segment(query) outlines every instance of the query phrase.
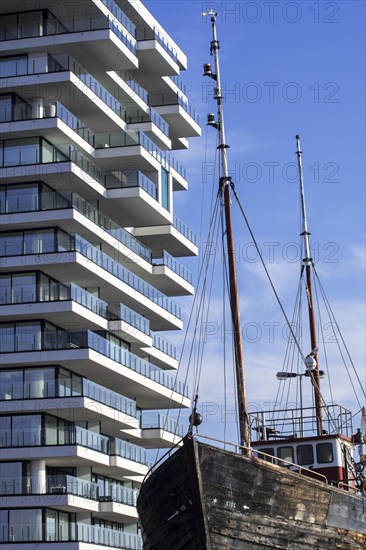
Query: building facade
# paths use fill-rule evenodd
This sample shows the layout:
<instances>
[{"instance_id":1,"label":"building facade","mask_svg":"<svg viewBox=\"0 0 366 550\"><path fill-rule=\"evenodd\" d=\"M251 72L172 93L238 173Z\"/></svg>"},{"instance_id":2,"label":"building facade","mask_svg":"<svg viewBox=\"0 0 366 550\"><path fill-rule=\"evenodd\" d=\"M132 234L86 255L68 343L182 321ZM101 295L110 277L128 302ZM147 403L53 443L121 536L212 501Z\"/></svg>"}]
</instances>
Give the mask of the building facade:
<instances>
[{"instance_id":1,"label":"building facade","mask_svg":"<svg viewBox=\"0 0 366 550\"><path fill-rule=\"evenodd\" d=\"M57 547L65 549L142 548L135 505L140 484L148 470L147 449L168 448L178 441L183 428L162 411L189 406L188 388L176 375L178 364L176 349L164 336L164 331L183 328L181 313L174 297L194 294L191 275L179 258L198 254L193 231L174 214L174 193L188 189L185 169L169 150L188 148L188 138L201 135L198 119L189 103L179 73L187 67L185 55L139 0L5 0L1 3L0 114L1 144L0 175L1 352L0 383L0 543L2 550Z\"/></svg>"}]
</instances>

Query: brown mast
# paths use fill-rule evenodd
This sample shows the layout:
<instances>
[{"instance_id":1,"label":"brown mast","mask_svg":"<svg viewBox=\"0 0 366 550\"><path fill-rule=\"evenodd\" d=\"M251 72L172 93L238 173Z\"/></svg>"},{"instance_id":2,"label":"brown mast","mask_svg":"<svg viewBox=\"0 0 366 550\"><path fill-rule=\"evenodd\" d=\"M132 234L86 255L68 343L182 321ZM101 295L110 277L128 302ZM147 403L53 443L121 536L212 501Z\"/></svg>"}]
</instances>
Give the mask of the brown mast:
<instances>
[{"instance_id":1,"label":"brown mast","mask_svg":"<svg viewBox=\"0 0 366 550\"><path fill-rule=\"evenodd\" d=\"M230 187L232 184L228 169L227 152L228 145L226 143L222 100L219 58L219 41L217 40L216 19L217 14L212 10L203 15L211 15L213 39L211 43L211 53L214 57L215 65L215 72L213 73L209 64L204 65L204 75L214 79L217 84L214 91L214 98L217 102L218 108L218 118L217 123L213 114L208 115L208 124L216 128L219 133L220 175L220 192L223 199L225 215L228 256L228 264L230 283L230 299L231 313L234 332L234 341L236 376L238 411L240 439L240 444L245 447L242 451L245 456L252 456L249 448L251 444L251 433L246 399L243 356L237 282L231 209Z\"/></svg>"},{"instance_id":2,"label":"brown mast","mask_svg":"<svg viewBox=\"0 0 366 550\"><path fill-rule=\"evenodd\" d=\"M310 330L310 339L312 351L306 359L307 367L311 376L314 392L314 397L316 413L317 432L318 436L323 435L324 431L321 393L320 388L320 374L318 362L317 347L317 341L313 300L312 283L311 271L312 261L310 254L309 232L308 229L306 212L302 164L300 145L300 136L296 134L297 154L299 174L301 202L303 229L301 234L304 238L305 258L303 258L303 266L305 267L306 281L306 289L308 305L309 322Z\"/></svg>"}]
</instances>

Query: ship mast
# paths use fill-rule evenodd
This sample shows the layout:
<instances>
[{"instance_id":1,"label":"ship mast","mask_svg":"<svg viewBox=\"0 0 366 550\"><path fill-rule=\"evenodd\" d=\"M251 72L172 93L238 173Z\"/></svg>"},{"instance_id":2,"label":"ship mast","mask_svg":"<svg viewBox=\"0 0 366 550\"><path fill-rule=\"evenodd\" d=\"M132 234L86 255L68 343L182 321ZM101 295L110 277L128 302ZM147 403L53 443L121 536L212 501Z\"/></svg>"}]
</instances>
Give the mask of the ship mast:
<instances>
[{"instance_id":1,"label":"ship mast","mask_svg":"<svg viewBox=\"0 0 366 550\"><path fill-rule=\"evenodd\" d=\"M305 256L303 259L303 266L305 267L306 281L306 289L308 305L309 322L310 330L310 339L312 351L306 358L306 364L310 374L313 386L316 415L317 433L318 436L323 435L323 421L322 404L320 386L320 374L318 362L317 347L317 339L315 321L312 286L312 278L311 274L312 260L310 253L310 245L306 211L302 163L300 144L300 137L296 134L297 155L299 175L301 203L302 221L302 231L301 235L304 241L304 246Z\"/></svg>"},{"instance_id":2,"label":"ship mast","mask_svg":"<svg viewBox=\"0 0 366 550\"><path fill-rule=\"evenodd\" d=\"M217 14L212 10L203 15L211 15L212 29L211 53L214 57L215 71L212 72L210 64L204 64L204 76L208 76L216 81L216 86L214 90L214 98L217 102L218 112L217 122L213 113L208 115L208 124L218 130L219 136L220 173L219 190L224 204L228 258L228 265L230 284L230 305L234 336L234 344L236 379L237 399L239 426L240 442L243 454L247 456L251 455L250 447L251 443L251 433L246 399L243 356L238 295L236 267L234 249L234 240L232 224L230 189L232 183L228 168L227 152L228 146L226 142L223 106L222 99L221 80L219 58L219 51L220 45L217 39L216 18Z\"/></svg>"}]
</instances>

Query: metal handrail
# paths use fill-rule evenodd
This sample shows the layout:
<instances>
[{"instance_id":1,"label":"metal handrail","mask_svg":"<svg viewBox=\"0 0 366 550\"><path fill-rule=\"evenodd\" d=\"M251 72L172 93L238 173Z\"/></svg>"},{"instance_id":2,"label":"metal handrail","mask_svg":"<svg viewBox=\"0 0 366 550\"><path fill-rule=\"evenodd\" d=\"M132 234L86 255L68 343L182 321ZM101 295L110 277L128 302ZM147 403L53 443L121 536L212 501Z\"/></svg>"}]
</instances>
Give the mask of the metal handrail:
<instances>
[{"instance_id":1,"label":"metal handrail","mask_svg":"<svg viewBox=\"0 0 366 550\"><path fill-rule=\"evenodd\" d=\"M292 462L282 459L273 456L263 452L255 449L251 447L244 446L237 443L233 443L225 441L211 437L198 434L193 434L193 438L202 438L220 443L234 447L236 450L241 449L262 455L271 458L272 464L275 465L272 461L281 462L285 467L292 466L298 468L298 473L302 473L302 471L309 472L312 478L315 475L319 476L327 485L328 481L326 476L315 471L304 467Z\"/></svg>"}]
</instances>

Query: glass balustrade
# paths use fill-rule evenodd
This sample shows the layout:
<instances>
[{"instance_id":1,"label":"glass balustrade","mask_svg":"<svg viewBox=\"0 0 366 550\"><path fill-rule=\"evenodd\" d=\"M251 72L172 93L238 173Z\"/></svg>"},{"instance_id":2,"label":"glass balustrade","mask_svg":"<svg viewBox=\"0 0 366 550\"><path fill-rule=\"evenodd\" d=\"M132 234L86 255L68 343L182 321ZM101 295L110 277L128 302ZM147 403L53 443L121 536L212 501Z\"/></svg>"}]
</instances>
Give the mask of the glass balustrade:
<instances>
[{"instance_id":1,"label":"glass balustrade","mask_svg":"<svg viewBox=\"0 0 366 550\"><path fill-rule=\"evenodd\" d=\"M196 245L197 243L197 238L195 232L184 222L175 215L174 214L173 221L173 227L191 242Z\"/></svg>"},{"instance_id":2,"label":"glass balustrade","mask_svg":"<svg viewBox=\"0 0 366 550\"><path fill-rule=\"evenodd\" d=\"M166 354L175 359L177 359L177 350L175 345L171 342L160 335L154 332L153 337L153 346L155 347Z\"/></svg>"},{"instance_id":3,"label":"glass balustrade","mask_svg":"<svg viewBox=\"0 0 366 550\"><path fill-rule=\"evenodd\" d=\"M77 252L112 275L176 317L181 319L181 310L180 306L151 285L124 267L119 263L87 241L78 235L72 236L63 231L58 228L43 229L45 230L33 231L24 231L4 233L0 236L0 257L6 257L31 254L39 254L61 252Z\"/></svg>"},{"instance_id":4,"label":"glass balustrade","mask_svg":"<svg viewBox=\"0 0 366 550\"><path fill-rule=\"evenodd\" d=\"M133 310L122 304L120 304L119 314L119 318L123 321L149 336L151 336L150 323L148 319L137 313Z\"/></svg>"},{"instance_id":5,"label":"glass balustrade","mask_svg":"<svg viewBox=\"0 0 366 550\"><path fill-rule=\"evenodd\" d=\"M91 31L109 29L134 53L136 52L135 28L133 24L116 4L112 0L108 0L109 8L108 8L112 15L104 15L102 12L98 17L77 16L58 19L47 9L36 10L0 15L0 41L5 41L56 35ZM108 3L102 0L105 5Z\"/></svg>"},{"instance_id":6,"label":"glass balustrade","mask_svg":"<svg viewBox=\"0 0 366 550\"><path fill-rule=\"evenodd\" d=\"M63 397L87 397L93 400L106 405L122 413L135 418L140 419L141 413L136 407L136 402L132 399L126 397L112 390L69 371L61 367L50 367L43 369L24 369L8 370L2 369L0 372L0 400L40 399Z\"/></svg>"},{"instance_id":7,"label":"glass balustrade","mask_svg":"<svg viewBox=\"0 0 366 550\"><path fill-rule=\"evenodd\" d=\"M186 431L184 424L180 422L175 419L161 413L154 413L148 412L142 414L142 423L141 425L142 429L160 429L176 435L184 438Z\"/></svg>"},{"instance_id":8,"label":"glass balustrade","mask_svg":"<svg viewBox=\"0 0 366 550\"><path fill-rule=\"evenodd\" d=\"M117 438L116 437L112 446L110 454L113 455L119 456L138 463L147 465L148 463L146 457L146 450L140 446L132 444L126 441Z\"/></svg>"},{"instance_id":9,"label":"glass balustrade","mask_svg":"<svg viewBox=\"0 0 366 550\"><path fill-rule=\"evenodd\" d=\"M176 50L174 48L162 34L162 33L158 31L154 28L145 27L136 29L136 36L138 41L155 40L159 43L172 59L173 59L176 63L178 59Z\"/></svg>"},{"instance_id":10,"label":"glass balustrade","mask_svg":"<svg viewBox=\"0 0 366 550\"><path fill-rule=\"evenodd\" d=\"M150 101L153 106L179 105L199 124L199 115L185 99L178 93L176 93L171 90L162 90L158 91L150 92Z\"/></svg>"},{"instance_id":11,"label":"glass balustrade","mask_svg":"<svg viewBox=\"0 0 366 550\"><path fill-rule=\"evenodd\" d=\"M130 88L147 104L149 103L148 96L148 92L140 85L134 80L131 74L127 71L120 69L119 70L115 70L115 72L127 85Z\"/></svg>"},{"instance_id":12,"label":"glass balustrade","mask_svg":"<svg viewBox=\"0 0 366 550\"><path fill-rule=\"evenodd\" d=\"M73 495L93 500L119 502L131 506L136 506L137 497L139 492L138 490L123 486L119 482L115 483L111 479L104 487L96 482L65 474L46 475L46 485L40 482L39 477L29 476L25 476L17 478L2 476L0 480L0 495L51 494L66 494Z\"/></svg>"},{"instance_id":13,"label":"glass balustrade","mask_svg":"<svg viewBox=\"0 0 366 550\"><path fill-rule=\"evenodd\" d=\"M186 86L181 78L177 75L174 75L169 77L180 90L186 95Z\"/></svg>"},{"instance_id":14,"label":"glass balustrade","mask_svg":"<svg viewBox=\"0 0 366 550\"><path fill-rule=\"evenodd\" d=\"M97 483L68 475L60 474L58 475L46 476L46 493L53 494L66 494L78 496L93 500L98 500L99 488ZM35 479L31 477L30 479L31 489L30 493L43 493L42 488L40 488L38 478Z\"/></svg>"},{"instance_id":15,"label":"glass balustrade","mask_svg":"<svg viewBox=\"0 0 366 550\"><path fill-rule=\"evenodd\" d=\"M192 285L192 274L190 270L186 268L183 264L178 261L166 251L163 251L161 258L153 258L152 263L157 266L162 265L167 267L186 281Z\"/></svg>"},{"instance_id":16,"label":"glass balustrade","mask_svg":"<svg viewBox=\"0 0 366 550\"><path fill-rule=\"evenodd\" d=\"M129 351L125 348L92 331L66 331L46 321L26 321L28 322L6 323L0 324L1 353L11 353L18 352L84 348L89 348L146 377L184 396L188 396L188 387L184 382L180 381L174 376Z\"/></svg>"}]
</instances>

